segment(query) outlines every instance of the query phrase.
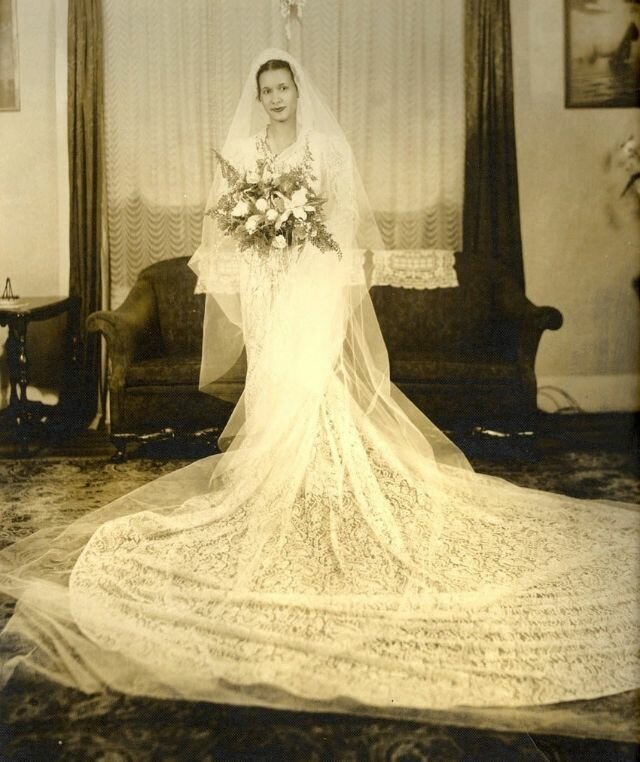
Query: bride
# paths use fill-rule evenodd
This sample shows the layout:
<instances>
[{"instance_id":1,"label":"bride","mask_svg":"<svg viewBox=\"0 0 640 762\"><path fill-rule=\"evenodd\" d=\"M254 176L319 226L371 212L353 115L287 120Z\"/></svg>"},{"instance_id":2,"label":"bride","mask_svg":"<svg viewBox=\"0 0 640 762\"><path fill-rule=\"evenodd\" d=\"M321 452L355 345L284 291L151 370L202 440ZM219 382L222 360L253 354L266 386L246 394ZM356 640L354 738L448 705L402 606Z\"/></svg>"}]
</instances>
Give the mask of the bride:
<instances>
[{"instance_id":1,"label":"bride","mask_svg":"<svg viewBox=\"0 0 640 762\"><path fill-rule=\"evenodd\" d=\"M248 366L245 391L220 439L225 450L154 481L61 529L39 532L0 554L0 589L18 598L17 610L2 634L5 682L16 668L29 669L89 693L110 688L133 694L281 707L439 708L466 705L530 705L601 696L640 687L638 648L638 513L629 505L581 500L519 487L497 478L474 473L463 454L390 383L387 354L368 292L368 267L363 251L383 247L345 135L297 62L282 50L265 50L252 64L222 155L240 176L259 172L280 177L307 162L313 192L326 200L321 213L337 250L320 250L310 233L281 248L239 250L236 240L215 218L219 202L229 190L228 173L217 173L210 195L201 244L190 261L206 299L201 386L203 390L234 364L245 346Z\"/></svg>"}]
</instances>

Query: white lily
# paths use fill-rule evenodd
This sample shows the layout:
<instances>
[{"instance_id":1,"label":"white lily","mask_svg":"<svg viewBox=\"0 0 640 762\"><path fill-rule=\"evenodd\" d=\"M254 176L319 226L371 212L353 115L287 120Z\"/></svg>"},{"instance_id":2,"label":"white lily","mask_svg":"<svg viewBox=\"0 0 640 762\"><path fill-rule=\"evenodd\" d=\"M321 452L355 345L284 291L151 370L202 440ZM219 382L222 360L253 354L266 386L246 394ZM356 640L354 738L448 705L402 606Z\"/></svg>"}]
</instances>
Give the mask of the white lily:
<instances>
[{"instance_id":1,"label":"white lily","mask_svg":"<svg viewBox=\"0 0 640 762\"><path fill-rule=\"evenodd\" d=\"M302 206L306 203L307 199L307 189L303 187L292 194L291 201L294 205L298 206Z\"/></svg>"},{"instance_id":2,"label":"white lily","mask_svg":"<svg viewBox=\"0 0 640 762\"><path fill-rule=\"evenodd\" d=\"M255 206L257 210L261 213L263 213L267 210L268 206L267 200L263 198L259 198L255 203Z\"/></svg>"},{"instance_id":3,"label":"white lily","mask_svg":"<svg viewBox=\"0 0 640 762\"><path fill-rule=\"evenodd\" d=\"M290 200L282 194L278 194L283 203L283 210L278 219L276 225L276 229L280 229L286 220L292 215L297 219L303 221L307 219L307 213L315 211L314 206L306 204L307 198L307 191L304 187L293 193Z\"/></svg>"},{"instance_id":4,"label":"white lily","mask_svg":"<svg viewBox=\"0 0 640 762\"><path fill-rule=\"evenodd\" d=\"M255 232L261 219L261 215L253 215L249 217L245 224L245 228L248 233L251 234Z\"/></svg>"},{"instance_id":5,"label":"white lily","mask_svg":"<svg viewBox=\"0 0 640 762\"><path fill-rule=\"evenodd\" d=\"M284 249L287 245L286 238L282 235L278 235L273 239L272 246L277 249Z\"/></svg>"},{"instance_id":6,"label":"white lily","mask_svg":"<svg viewBox=\"0 0 640 762\"><path fill-rule=\"evenodd\" d=\"M246 201L240 200L231 211L231 215L235 217L243 217L249 214L249 207Z\"/></svg>"}]
</instances>

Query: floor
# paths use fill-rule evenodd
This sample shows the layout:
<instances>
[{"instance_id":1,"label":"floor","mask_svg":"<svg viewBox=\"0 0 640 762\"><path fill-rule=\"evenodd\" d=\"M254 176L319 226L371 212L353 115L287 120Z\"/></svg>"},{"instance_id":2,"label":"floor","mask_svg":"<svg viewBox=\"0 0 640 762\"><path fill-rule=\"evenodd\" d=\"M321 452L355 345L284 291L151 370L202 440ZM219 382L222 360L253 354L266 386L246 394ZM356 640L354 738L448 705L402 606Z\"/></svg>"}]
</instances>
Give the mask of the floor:
<instances>
[{"instance_id":1,"label":"floor","mask_svg":"<svg viewBox=\"0 0 640 762\"><path fill-rule=\"evenodd\" d=\"M66 688L26 682L6 689L0 699L0 760L227 760L462 760L550 760L598 762L640 759L639 738L640 696L637 692L599 700L503 712L457 713L372 717L360 714L334 715L319 711L293 712L181 702L166 702L115 695L84 696ZM577 496L604 496L616 477L626 490L640 488L637 416L623 415L560 415L541 415L532 437L514 437L473 430L472 425L454 427L447 431L477 468L535 485L543 477L552 489L555 483L566 483ZM16 459L16 449L5 433L0 432L0 472L7 481L4 489L23 488L32 474L42 474L64 462L80 463L85 481L109 464L113 449L105 431L79 431L63 440L45 441L35 446L29 460ZM193 459L214 451L211 444L186 439L145 444L131 455L131 467L141 474L169 466L168 460ZM577 474L573 481L567 481L567 469L574 466Z\"/></svg>"}]
</instances>

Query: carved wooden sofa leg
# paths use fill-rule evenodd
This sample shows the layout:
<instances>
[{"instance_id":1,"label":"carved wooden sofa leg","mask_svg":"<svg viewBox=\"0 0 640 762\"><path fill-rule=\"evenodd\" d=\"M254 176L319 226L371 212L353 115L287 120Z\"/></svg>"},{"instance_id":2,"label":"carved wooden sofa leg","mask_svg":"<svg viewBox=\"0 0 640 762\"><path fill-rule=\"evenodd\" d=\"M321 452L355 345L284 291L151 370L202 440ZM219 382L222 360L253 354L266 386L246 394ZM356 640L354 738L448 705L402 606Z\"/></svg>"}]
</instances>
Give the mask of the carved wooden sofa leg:
<instances>
[{"instance_id":1,"label":"carved wooden sofa leg","mask_svg":"<svg viewBox=\"0 0 640 762\"><path fill-rule=\"evenodd\" d=\"M112 457L112 461L117 462L124 462L127 458L127 445L131 442L138 444L142 444L148 442L166 440L175 438L175 431L171 428L167 427L159 431L146 434L123 433L113 434L110 437L111 441L116 448L117 452Z\"/></svg>"},{"instance_id":2,"label":"carved wooden sofa leg","mask_svg":"<svg viewBox=\"0 0 640 762\"><path fill-rule=\"evenodd\" d=\"M112 462L119 463L125 462L127 458L127 454L126 450L128 441L128 437L125 435L111 435L110 440L116 449L116 453L113 454L111 458Z\"/></svg>"}]
</instances>

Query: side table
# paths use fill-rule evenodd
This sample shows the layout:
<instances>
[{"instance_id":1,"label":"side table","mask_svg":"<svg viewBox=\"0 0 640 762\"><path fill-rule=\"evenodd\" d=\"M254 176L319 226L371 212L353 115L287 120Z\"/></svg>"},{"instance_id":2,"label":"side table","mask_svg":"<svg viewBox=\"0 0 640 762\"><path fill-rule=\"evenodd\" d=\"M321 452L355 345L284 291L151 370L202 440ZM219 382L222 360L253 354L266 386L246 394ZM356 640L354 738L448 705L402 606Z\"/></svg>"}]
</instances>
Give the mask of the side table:
<instances>
[{"instance_id":1,"label":"side table","mask_svg":"<svg viewBox=\"0 0 640 762\"><path fill-rule=\"evenodd\" d=\"M31 432L49 421L52 413L60 409L60 401L54 405L27 400L27 388L29 380L29 357L27 351L27 331L30 321L43 321L67 313L67 322L65 356L65 371L61 399L77 369L79 297L47 296L49 297L25 297L18 300L15 305L0 305L0 327L8 326L9 332L6 344L10 386L10 397L9 406L0 412L0 423L6 423L17 432L21 455L25 456L29 454L29 441Z\"/></svg>"}]
</instances>

